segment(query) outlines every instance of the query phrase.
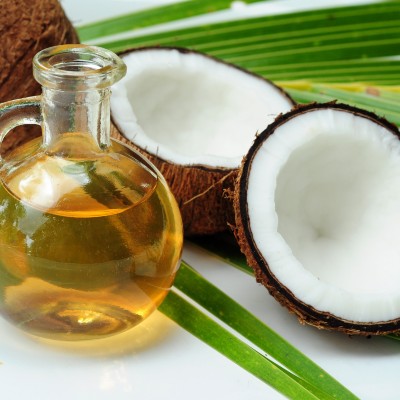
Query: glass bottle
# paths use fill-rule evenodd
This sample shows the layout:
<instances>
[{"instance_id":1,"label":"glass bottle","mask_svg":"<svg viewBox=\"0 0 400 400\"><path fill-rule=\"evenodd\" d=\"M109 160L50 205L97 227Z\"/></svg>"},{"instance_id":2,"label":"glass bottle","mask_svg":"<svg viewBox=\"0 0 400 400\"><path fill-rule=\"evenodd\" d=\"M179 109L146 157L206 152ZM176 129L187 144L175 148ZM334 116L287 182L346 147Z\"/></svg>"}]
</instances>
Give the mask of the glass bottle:
<instances>
[{"instance_id":1,"label":"glass bottle","mask_svg":"<svg viewBox=\"0 0 400 400\"><path fill-rule=\"evenodd\" d=\"M18 327L32 334L53 339L72 340L98 338L124 331L140 323L162 302L173 282L179 263L182 245L182 223L177 205L163 178L153 165L138 153L119 142L110 139L110 86L124 76L126 68L122 61L110 51L96 47L80 45L63 45L43 50L34 57L34 77L43 86L42 96L17 100L0 105L0 141L15 126L23 124L38 124L42 126L42 136L19 147L2 159L0 171L0 314Z\"/></svg>"}]
</instances>

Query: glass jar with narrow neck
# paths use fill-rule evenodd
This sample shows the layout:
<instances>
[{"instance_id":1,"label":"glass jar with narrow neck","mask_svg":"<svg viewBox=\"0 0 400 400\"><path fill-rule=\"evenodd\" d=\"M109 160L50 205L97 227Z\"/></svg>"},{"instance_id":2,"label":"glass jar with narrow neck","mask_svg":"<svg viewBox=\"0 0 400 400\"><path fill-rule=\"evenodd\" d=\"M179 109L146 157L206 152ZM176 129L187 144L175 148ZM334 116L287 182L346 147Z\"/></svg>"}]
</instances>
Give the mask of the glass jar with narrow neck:
<instances>
[{"instance_id":1,"label":"glass jar with narrow neck","mask_svg":"<svg viewBox=\"0 0 400 400\"><path fill-rule=\"evenodd\" d=\"M41 98L27 98L0 105L1 141L8 131L17 125L32 123L42 125L43 136L15 149L2 160L0 175L0 314L15 325L31 334L54 339L71 340L98 338L125 331L141 322L162 302L173 282L179 263L182 245L182 223L177 205L163 178L153 165L136 152L119 142L110 139L110 86L125 75L125 66L117 56L107 50L83 45L66 45L48 49L36 54L34 61L34 76L44 89Z\"/></svg>"}]
</instances>

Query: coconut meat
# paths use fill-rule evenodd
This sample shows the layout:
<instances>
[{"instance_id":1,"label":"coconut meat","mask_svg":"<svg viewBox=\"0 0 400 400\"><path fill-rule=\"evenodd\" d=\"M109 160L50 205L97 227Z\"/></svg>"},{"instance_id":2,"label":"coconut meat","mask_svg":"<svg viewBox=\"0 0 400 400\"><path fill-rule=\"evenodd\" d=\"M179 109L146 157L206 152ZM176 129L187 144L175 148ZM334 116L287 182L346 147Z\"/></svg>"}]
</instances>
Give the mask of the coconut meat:
<instances>
[{"instance_id":1,"label":"coconut meat","mask_svg":"<svg viewBox=\"0 0 400 400\"><path fill-rule=\"evenodd\" d=\"M381 126L371 120L339 110L317 109L300 115L279 126L263 144L254 157L249 178L247 196L249 219L253 238L273 275L301 301L320 311L327 312L346 320L361 322L376 322L394 319L400 317L400 156L400 146L398 138Z\"/></svg>"},{"instance_id":2,"label":"coconut meat","mask_svg":"<svg viewBox=\"0 0 400 400\"><path fill-rule=\"evenodd\" d=\"M111 103L111 107L113 118L121 133L141 148L170 162L183 165L200 164L217 167L238 168L243 156L253 142L256 132L264 129L279 113L287 111L294 105L278 88L258 77L198 53L183 53L174 49L156 49L134 51L122 57L129 68L126 77L114 86Z\"/></svg>"}]
</instances>

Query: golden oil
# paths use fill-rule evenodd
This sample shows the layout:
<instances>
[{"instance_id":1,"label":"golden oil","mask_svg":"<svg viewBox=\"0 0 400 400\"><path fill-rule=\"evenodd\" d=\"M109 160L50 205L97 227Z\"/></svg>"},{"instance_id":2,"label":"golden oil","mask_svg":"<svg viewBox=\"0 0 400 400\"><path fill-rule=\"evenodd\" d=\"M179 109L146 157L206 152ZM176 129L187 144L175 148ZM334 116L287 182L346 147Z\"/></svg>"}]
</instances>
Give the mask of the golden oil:
<instances>
[{"instance_id":1,"label":"golden oil","mask_svg":"<svg viewBox=\"0 0 400 400\"><path fill-rule=\"evenodd\" d=\"M108 151L99 151L89 135L77 133L64 133L48 147L42 147L40 138L20 147L8 157L1 170L0 203L0 312L15 325L32 334L54 339L80 340L106 336L123 331L136 325L149 315L163 300L171 286L178 267L182 245L182 226L178 208L162 177L145 161L117 142L113 142Z\"/></svg>"}]
</instances>

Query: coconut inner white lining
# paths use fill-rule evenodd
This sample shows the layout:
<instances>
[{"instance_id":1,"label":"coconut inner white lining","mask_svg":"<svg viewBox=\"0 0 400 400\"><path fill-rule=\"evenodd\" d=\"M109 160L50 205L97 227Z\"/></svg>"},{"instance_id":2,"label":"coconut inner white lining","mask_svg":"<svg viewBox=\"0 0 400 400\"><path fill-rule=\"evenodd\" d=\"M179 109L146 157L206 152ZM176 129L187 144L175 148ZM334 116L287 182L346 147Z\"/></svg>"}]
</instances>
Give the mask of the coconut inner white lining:
<instances>
[{"instance_id":1,"label":"coconut inner white lining","mask_svg":"<svg viewBox=\"0 0 400 400\"><path fill-rule=\"evenodd\" d=\"M249 212L254 239L276 277L301 300L317 309L330 312L345 319L362 322L375 322L400 317L400 143L390 132L363 118L354 116L349 113L329 110L320 110L307 113L292 120L277 129L265 143L253 161L248 190Z\"/></svg>"},{"instance_id":2,"label":"coconut inner white lining","mask_svg":"<svg viewBox=\"0 0 400 400\"><path fill-rule=\"evenodd\" d=\"M178 164L202 164L237 168L254 139L256 132L264 129L279 113L289 110L293 105L274 86L248 74L195 53L183 54L175 50L157 49L129 53L124 57L128 70L127 76L114 86L111 103L113 117L123 134L141 147L165 159Z\"/></svg>"}]
</instances>

